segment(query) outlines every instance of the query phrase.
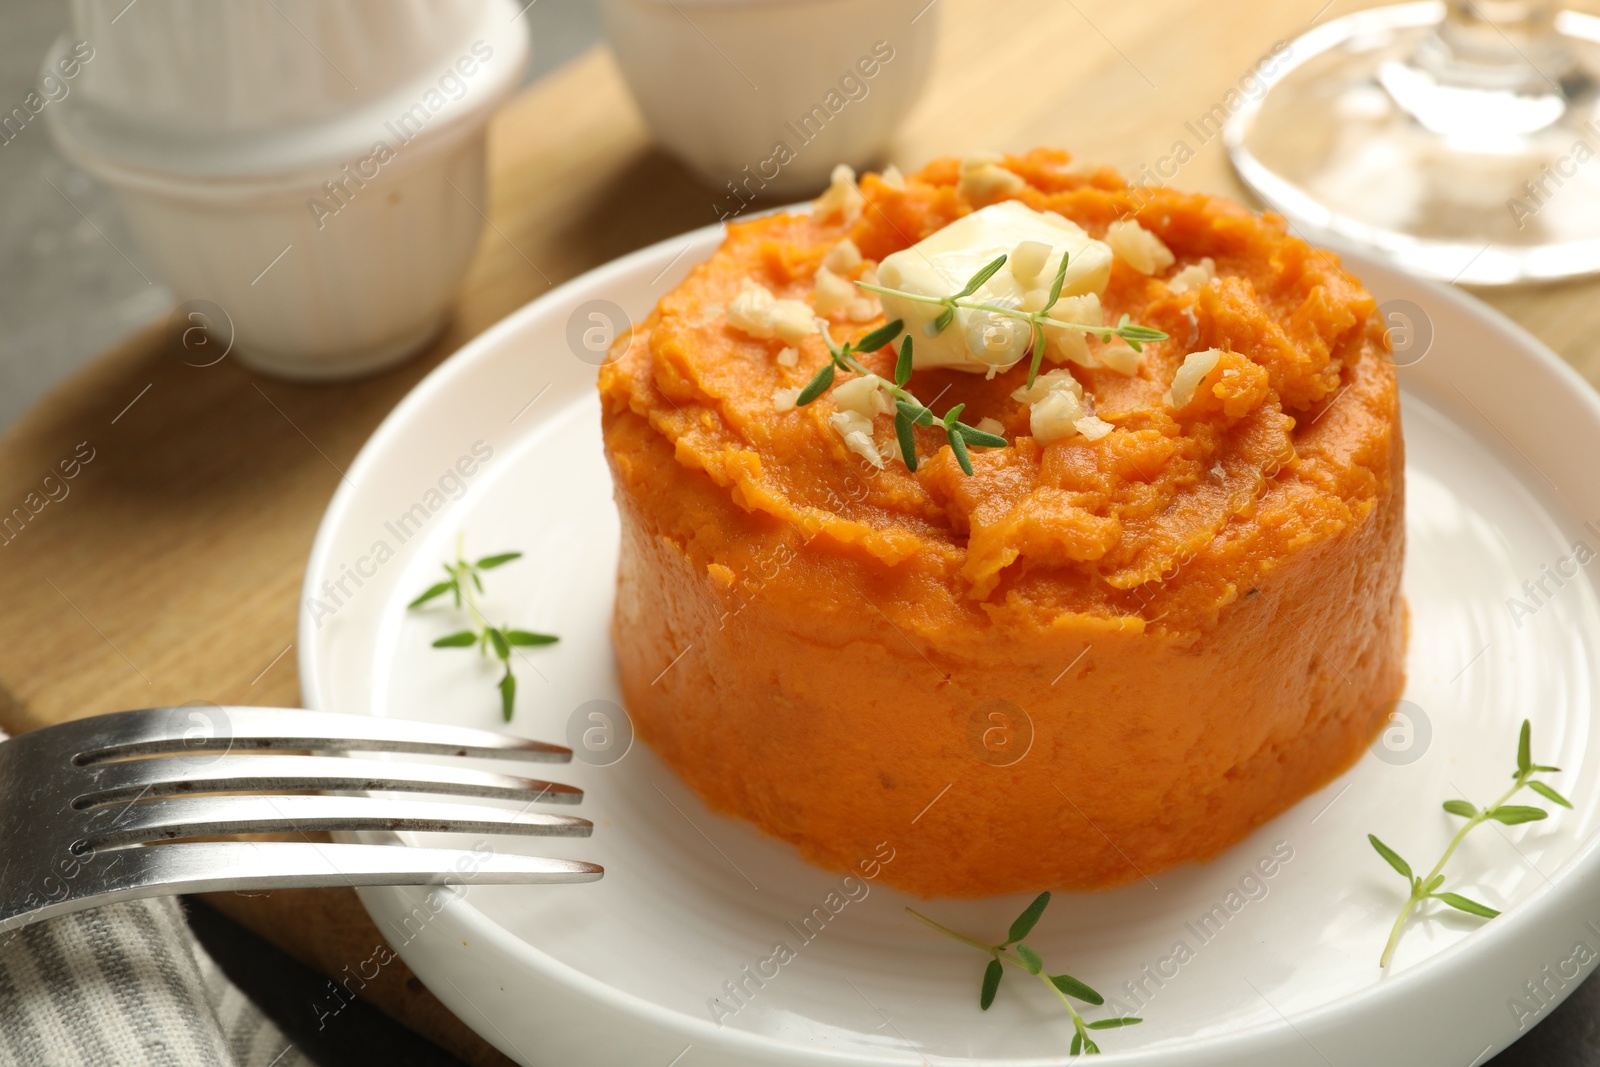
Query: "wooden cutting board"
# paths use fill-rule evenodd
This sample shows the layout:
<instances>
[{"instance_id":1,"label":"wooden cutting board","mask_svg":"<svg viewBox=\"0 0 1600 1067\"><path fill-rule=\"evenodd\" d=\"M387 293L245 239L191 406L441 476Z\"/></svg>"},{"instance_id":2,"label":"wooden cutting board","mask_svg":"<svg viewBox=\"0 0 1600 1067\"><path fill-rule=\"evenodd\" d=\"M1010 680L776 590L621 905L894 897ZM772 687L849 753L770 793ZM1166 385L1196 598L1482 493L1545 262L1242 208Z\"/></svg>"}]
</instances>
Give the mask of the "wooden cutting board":
<instances>
[{"instance_id":1,"label":"wooden cutting board","mask_svg":"<svg viewBox=\"0 0 1600 1067\"><path fill-rule=\"evenodd\" d=\"M0 515L27 506L30 520L0 548L0 725L11 733L110 710L198 701L295 706L297 595L311 540L343 470L381 419L424 373L478 332L553 285L643 245L716 220L727 193L700 186L673 160L653 148L608 51L596 49L531 88L504 108L491 129L487 228L446 334L429 350L399 370L348 385L298 386L261 378L231 361L200 369L180 361L161 328L152 328L101 358L42 401L0 441ZM1272 44L1362 4L1314 0L1140 0L933 0L945 22L927 93L891 148L891 159L907 169L938 155L1054 144L1134 173L1186 138L1196 153L1170 184L1242 197L1217 140L1199 143L1183 124L1207 111ZM369 980L349 980L383 938L348 889L213 896L211 902L330 977L330 1007L347 987L473 1064L506 1062L442 1007L397 960ZM1600 282L1479 294L1533 331L1595 382L1600 374ZM75 477L44 482L68 468Z\"/></svg>"}]
</instances>

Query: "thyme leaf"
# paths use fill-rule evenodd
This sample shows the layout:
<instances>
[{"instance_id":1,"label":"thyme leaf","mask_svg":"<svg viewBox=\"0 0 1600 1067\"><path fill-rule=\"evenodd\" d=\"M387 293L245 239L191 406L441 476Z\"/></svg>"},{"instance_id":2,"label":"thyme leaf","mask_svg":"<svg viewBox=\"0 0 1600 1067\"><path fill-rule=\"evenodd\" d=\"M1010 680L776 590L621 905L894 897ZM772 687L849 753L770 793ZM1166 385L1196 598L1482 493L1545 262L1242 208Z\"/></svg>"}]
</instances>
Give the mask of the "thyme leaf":
<instances>
[{"instance_id":1,"label":"thyme leaf","mask_svg":"<svg viewBox=\"0 0 1600 1067\"><path fill-rule=\"evenodd\" d=\"M1068 974L1047 974L1041 954L1021 941L1035 928L1051 900L1050 892L1042 892L1013 920L1004 942L992 944L957 933L911 908L905 908L910 915L943 934L988 956L980 987L979 1007L985 1011L992 1005L1004 974L1004 963L1017 966L1044 983L1067 1010L1074 1026L1070 1055L1097 1054L1100 1050L1087 1031L1112 1029L1138 1024L1143 1020L1137 1017L1118 1017L1086 1022L1072 1002L1076 1000L1095 1006L1104 1004L1104 997L1087 984Z\"/></svg>"},{"instance_id":2,"label":"thyme leaf","mask_svg":"<svg viewBox=\"0 0 1600 1067\"><path fill-rule=\"evenodd\" d=\"M1390 867L1408 881L1409 893L1395 921L1379 962L1381 968L1389 965L1409 919L1427 900L1434 900L1460 911L1491 920L1501 914L1495 909L1454 892L1440 891L1445 879L1444 868L1467 835L1478 826L1489 821L1515 825L1548 819L1548 812L1537 806L1510 804L1510 800L1525 787L1553 802L1571 808L1570 803L1550 785L1532 778L1535 774L1556 772L1559 768L1533 763L1531 755L1531 722L1524 720L1519 735L1512 786L1491 804L1481 809L1466 800L1452 799L1443 803L1444 812L1467 819L1452 838L1438 861L1425 877L1417 876L1407 861L1373 834L1368 835L1369 842Z\"/></svg>"},{"instance_id":3,"label":"thyme leaf","mask_svg":"<svg viewBox=\"0 0 1600 1067\"><path fill-rule=\"evenodd\" d=\"M493 653L503 666L503 673L497 685L504 720L509 722L513 718L517 685L512 666L513 649L553 644L559 640L558 636L488 624L477 599L484 590L481 574L521 558L523 554L516 551L494 554L470 563L465 557L458 536L456 560L442 564L448 578L432 585L408 604L408 608L416 609L447 593L452 594L457 609L465 607L473 624L472 628L445 635L432 642L434 648L479 648L483 654Z\"/></svg>"}]
</instances>

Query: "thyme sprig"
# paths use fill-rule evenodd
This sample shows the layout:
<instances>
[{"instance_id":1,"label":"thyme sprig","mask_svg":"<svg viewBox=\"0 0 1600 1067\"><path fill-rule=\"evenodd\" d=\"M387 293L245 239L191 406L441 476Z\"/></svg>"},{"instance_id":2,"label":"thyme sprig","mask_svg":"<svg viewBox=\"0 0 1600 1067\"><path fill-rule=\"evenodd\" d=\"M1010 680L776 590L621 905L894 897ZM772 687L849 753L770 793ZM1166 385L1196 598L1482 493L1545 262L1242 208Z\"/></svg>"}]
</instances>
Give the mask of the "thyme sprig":
<instances>
[{"instance_id":1,"label":"thyme sprig","mask_svg":"<svg viewBox=\"0 0 1600 1067\"><path fill-rule=\"evenodd\" d=\"M489 624L478 603L477 596L484 592L481 573L520 559L523 553L514 551L495 554L470 562L465 559L461 541L458 536L456 561L441 564L449 578L434 584L408 604L408 608L416 609L447 593L452 595L456 608L466 608L473 624L472 628L451 633L432 642L433 648L467 648L476 646L484 656L492 651L503 666L504 672L498 684L503 718L509 722L513 716L517 684L511 661L514 648L547 645L559 641L557 636Z\"/></svg>"},{"instance_id":2,"label":"thyme sprig","mask_svg":"<svg viewBox=\"0 0 1600 1067\"><path fill-rule=\"evenodd\" d=\"M1003 437L983 431L958 420L965 404L956 404L939 418L907 389L914 365L912 337L902 337L895 368L893 385L886 381L882 387L895 398L895 428L903 462L911 472L918 466L913 426L941 427L962 471L970 477L974 472L967 446L1004 447L1009 443ZM837 346L825 322L819 319L819 327L830 357L795 400L796 407L810 404L833 386L837 370L865 375L870 373L856 358L857 353L875 351L892 342L903 330L903 321L896 319L865 335L855 342Z\"/></svg>"},{"instance_id":3,"label":"thyme sprig","mask_svg":"<svg viewBox=\"0 0 1600 1067\"><path fill-rule=\"evenodd\" d=\"M1113 1029L1136 1024L1143 1020L1137 1017L1118 1017L1086 1022L1072 1003L1073 999L1095 1006L1104 1004L1104 997L1088 985L1068 974L1048 975L1041 955L1021 940L1031 932L1050 902L1051 894L1044 891L1030 903L1012 923L1003 943L991 944L959 934L909 907L905 908L909 914L938 931L989 956L980 987L979 1009L988 1010L994 1000L1003 977L1005 962L1019 967L1045 984L1069 1012L1075 1031L1070 1055L1093 1054L1101 1052L1088 1031Z\"/></svg>"},{"instance_id":4,"label":"thyme sprig","mask_svg":"<svg viewBox=\"0 0 1600 1067\"><path fill-rule=\"evenodd\" d=\"M835 343L824 320L818 318L818 326L829 353L829 362L823 365L809 383L798 395L795 402L797 407L808 405L833 386L837 370L864 374L870 373L855 358L857 353L877 351L895 339L903 330L903 320L896 319L866 334L856 341L841 346Z\"/></svg>"},{"instance_id":5,"label":"thyme sprig","mask_svg":"<svg viewBox=\"0 0 1600 1067\"><path fill-rule=\"evenodd\" d=\"M1136 351L1142 351L1143 344L1168 339L1168 334L1154 328L1130 323L1130 317L1125 313L1115 327L1097 326L1067 322L1052 318L1049 313L1061 296L1069 261L1068 254L1064 251L1043 308L1032 312L972 299L973 294L1005 265L1009 256L1002 254L978 270L959 291L948 296L935 296L915 293L860 281L854 283L863 289L882 295L891 295L917 302L940 305L944 309L930 324L933 336L941 333L953 323L958 309L977 310L1018 320L1028 324L1033 336L1031 358L1025 385L1032 387L1041 366L1047 344L1046 327L1090 333L1105 342L1114 336L1120 338Z\"/></svg>"},{"instance_id":6,"label":"thyme sprig","mask_svg":"<svg viewBox=\"0 0 1600 1067\"><path fill-rule=\"evenodd\" d=\"M1391 961L1408 919L1421 904L1430 899L1435 899L1454 909L1489 919L1497 917L1500 911L1456 893L1440 891L1445 879L1443 869L1467 835L1478 826L1492 820L1509 826L1546 819L1549 813L1537 806L1508 804L1509 799L1526 787L1554 803L1570 809L1572 804L1551 786L1532 777L1537 774L1558 772L1558 767L1533 763L1531 756L1531 723L1525 719L1521 728L1512 787L1482 810L1465 800L1454 799L1443 802L1443 811L1467 820L1454 835L1441 857L1425 877L1416 875L1408 862L1373 834L1368 835L1369 841L1381 857L1409 883L1410 892L1394 924L1380 960L1380 967L1387 967Z\"/></svg>"}]
</instances>

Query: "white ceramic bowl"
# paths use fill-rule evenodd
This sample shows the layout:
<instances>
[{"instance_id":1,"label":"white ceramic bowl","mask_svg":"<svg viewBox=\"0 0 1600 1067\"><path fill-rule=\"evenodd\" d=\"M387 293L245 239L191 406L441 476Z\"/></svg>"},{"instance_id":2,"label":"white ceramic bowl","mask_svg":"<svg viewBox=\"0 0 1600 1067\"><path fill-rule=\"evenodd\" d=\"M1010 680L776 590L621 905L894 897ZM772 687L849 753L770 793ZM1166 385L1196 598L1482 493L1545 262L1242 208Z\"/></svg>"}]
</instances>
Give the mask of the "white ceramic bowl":
<instances>
[{"instance_id":1,"label":"white ceramic bowl","mask_svg":"<svg viewBox=\"0 0 1600 1067\"><path fill-rule=\"evenodd\" d=\"M335 215L314 219L307 201L330 202L310 177L272 183L199 181L130 173L100 162L79 161L112 186L125 216L156 272L184 300L207 300L226 312L233 356L258 371L293 380L327 380L371 373L402 361L430 341L442 325L478 241L482 220L473 206L484 203L484 126L480 121L432 144L409 146L415 153L399 171L360 191Z\"/></svg>"},{"instance_id":2,"label":"white ceramic bowl","mask_svg":"<svg viewBox=\"0 0 1600 1067\"><path fill-rule=\"evenodd\" d=\"M56 141L68 158L111 186L152 267L183 301L206 300L220 308L231 325L232 355L263 372L304 381L370 373L404 359L430 340L446 317L483 227L485 126L494 109L520 82L530 49L514 0L482 0L446 33L435 23L434 57L397 80L392 70L379 82L387 87L326 108L313 108L304 85L285 88L283 100L221 106L195 102L193 122L177 123L169 83L202 84L215 73L203 65L146 79L156 105L153 116L139 112L137 95L119 110L102 80L100 94L70 94L46 112ZM120 23L106 26L82 77L118 56ZM382 20L385 11L356 2L345 13ZM324 84L342 83L333 61L320 59ZM142 57L154 46L139 34L129 44ZM70 47L64 39L46 59L52 67ZM285 59L286 76L300 68ZM418 4L395 8L396 18Z\"/></svg>"},{"instance_id":3,"label":"white ceramic bowl","mask_svg":"<svg viewBox=\"0 0 1600 1067\"><path fill-rule=\"evenodd\" d=\"M419 70L433 66L465 26L472 26L483 12L484 0L274 0L270 3L204 0L146 0L132 7L124 0L71 0L73 35L98 47L95 60L85 65L78 89L84 101L120 115L130 113L138 126L203 127L209 130L256 130L335 117L411 80Z\"/></svg>"},{"instance_id":4,"label":"white ceramic bowl","mask_svg":"<svg viewBox=\"0 0 1600 1067\"><path fill-rule=\"evenodd\" d=\"M893 130L913 105L927 76L940 8L927 0L600 0L607 33L633 95L659 143L728 195L728 215L750 200L813 193L825 184L833 165L844 161L860 170L880 162Z\"/></svg>"}]
</instances>

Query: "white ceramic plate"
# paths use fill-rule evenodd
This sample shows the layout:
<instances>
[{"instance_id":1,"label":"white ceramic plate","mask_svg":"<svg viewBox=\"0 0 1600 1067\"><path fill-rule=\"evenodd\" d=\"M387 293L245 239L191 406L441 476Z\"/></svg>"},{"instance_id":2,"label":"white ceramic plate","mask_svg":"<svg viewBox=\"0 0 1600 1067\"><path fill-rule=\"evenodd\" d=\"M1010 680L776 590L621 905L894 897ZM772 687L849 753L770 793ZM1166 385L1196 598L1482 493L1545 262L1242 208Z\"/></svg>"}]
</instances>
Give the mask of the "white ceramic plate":
<instances>
[{"instance_id":1,"label":"white ceramic plate","mask_svg":"<svg viewBox=\"0 0 1600 1067\"><path fill-rule=\"evenodd\" d=\"M1569 562L1575 540L1600 549L1600 497L1600 404L1581 379L1527 334L1474 301L1350 255L1350 265L1384 301L1410 301L1431 349L1401 369L1407 449L1410 748L1402 736L1217 859L1099 895L1059 895L1030 941L1051 961L1138 1011L1145 1024L1100 1035L1117 1062L1170 1065L1478 1065L1544 1016L1600 959L1600 751L1593 742L1600 661L1600 609L1591 569ZM608 874L591 886L363 890L366 905L420 979L483 1037L523 1064L634 1066L1065 1062L1071 1029L1046 990L1012 972L991 1012L976 1007L982 957L905 917L908 898L874 882L808 941L793 926L821 904L840 876L803 864L788 847L707 811L641 744L607 767L576 762L557 776L588 790L581 812L598 824L591 840L500 842L496 846L600 861ZM635 253L560 287L475 339L423 381L373 435L333 500L310 559L299 654L305 700L315 708L495 727L495 671L469 652L429 650L430 640L458 626L450 614L405 611L464 531L469 555L520 548L528 557L493 574L486 599L492 616L563 638L521 661L516 732L562 742L600 701L618 701L608 634L618 530L601 444L593 365L576 357L568 336L599 325L586 301L613 300L636 319L718 243L712 227ZM1405 886L1366 843L1373 830L1410 858L1431 864L1453 829L1439 802L1463 794L1483 802L1505 787L1522 718L1533 719L1536 758L1566 768L1552 779L1578 806L1541 824L1479 828L1451 864L1452 885L1507 912L1494 922L1435 913L1408 931L1391 974L1375 964ZM959 929L999 937L1026 898L927 903L926 910ZM745 1004L717 1026L708 1002L729 996L724 982L744 982ZM795 956L761 986L747 978L781 941ZM1284 858L1270 878L1248 877L1272 853ZM1220 903L1228 919L1199 924ZM1537 604L1523 587L1544 580Z\"/></svg>"}]
</instances>

